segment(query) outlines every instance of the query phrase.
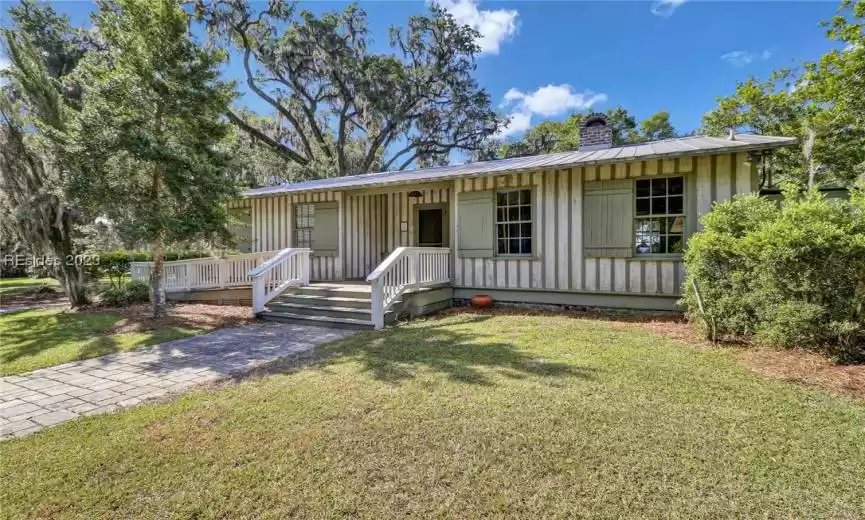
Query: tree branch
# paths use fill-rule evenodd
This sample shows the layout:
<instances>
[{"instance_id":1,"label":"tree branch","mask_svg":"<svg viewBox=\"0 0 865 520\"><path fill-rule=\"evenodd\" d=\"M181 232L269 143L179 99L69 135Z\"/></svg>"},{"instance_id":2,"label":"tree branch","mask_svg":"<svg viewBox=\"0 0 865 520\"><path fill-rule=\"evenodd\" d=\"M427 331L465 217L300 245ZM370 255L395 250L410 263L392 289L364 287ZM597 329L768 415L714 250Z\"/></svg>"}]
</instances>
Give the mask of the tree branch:
<instances>
[{"instance_id":1,"label":"tree branch","mask_svg":"<svg viewBox=\"0 0 865 520\"><path fill-rule=\"evenodd\" d=\"M261 141L275 152L289 160L297 163L301 165L307 165L310 161L293 150L264 133L259 129L251 125L239 116L229 109L226 114L229 120L252 136Z\"/></svg>"},{"instance_id":2,"label":"tree branch","mask_svg":"<svg viewBox=\"0 0 865 520\"><path fill-rule=\"evenodd\" d=\"M410 165L420 154L420 152L416 152L397 169L400 171L402 171Z\"/></svg>"},{"instance_id":3,"label":"tree branch","mask_svg":"<svg viewBox=\"0 0 865 520\"><path fill-rule=\"evenodd\" d=\"M383 166L384 171L388 171L397 158L408 152L412 150L418 146L414 143L412 143L407 146L392 156Z\"/></svg>"},{"instance_id":4,"label":"tree branch","mask_svg":"<svg viewBox=\"0 0 865 520\"><path fill-rule=\"evenodd\" d=\"M328 157L333 158L333 153L326 141L315 117L316 107L316 102L299 82L295 78L287 79L276 71L274 66L270 69L277 81L292 89L302 97L306 99L310 106L302 102L299 104L304 114L310 129L320 148Z\"/></svg>"},{"instance_id":5,"label":"tree branch","mask_svg":"<svg viewBox=\"0 0 865 520\"><path fill-rule=\"evenodd\" d=\"M346 169L345 146L346 138L345 125L347 118L348 104L344 104L340 113L337 136L337 166L340 174L344 174Z\"/></svg>"},{"instance_id":6,"label":"tree branch","mask_svg":"<svg viewBox=\"0 0 865 520\"><path fill-rule=\"evenodd\" d=\"M276 100L270 96L255 83L249 61L252 52L247 32L235 23L234 27L240 36L244 49L243 65L247 78L247 84L250 88L254 92L271 105L284 117L291 123L300 139L306 154L307 160L305 164L314 158L311 147L300 124L292 114ZM281 143L276 143L277 146L284 147ZM297 153L292 151L293 154L299 156Z\"/></svg>"}]
</instances>

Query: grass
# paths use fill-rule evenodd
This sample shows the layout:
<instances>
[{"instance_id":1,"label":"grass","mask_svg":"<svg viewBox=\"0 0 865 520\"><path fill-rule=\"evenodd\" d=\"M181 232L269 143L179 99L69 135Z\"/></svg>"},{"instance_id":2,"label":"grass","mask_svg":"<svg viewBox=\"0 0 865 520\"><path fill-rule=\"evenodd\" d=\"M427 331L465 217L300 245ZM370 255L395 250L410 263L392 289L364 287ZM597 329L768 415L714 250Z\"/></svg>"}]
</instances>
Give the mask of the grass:
<instances>
[{"instance_id":1,"label":"grass","mask_svg":"<svg viewBox=\"0 0 865 520\"><path fill-rule=\"evenodd\" d=\"M75 312L57 309L43 309L26 311L0 316L0 375L7 376L77 360L95 357L201 333L205 329L194 327L160 326L150 330L111 331L126 322L126 317L116 312Z\"/></svg>"},{"instance_id":2,"label":"grass","mask_svg":"<svg viewBox=\"0 0 865 520\"><path fill-rule=\"evenodd\" d=\"M49 285L59 286L57 280L50 278L41 278L19 277L17 278L0 278L0 288L6 288L18 286Z\"/></svg>"},{"instance_id":3,"label":"grass","mask_svg":"<svg viewBox=\"0 0 865 520\"><path fill-rule=\"evenodd\" d=\"M58 292L63 291L58 280L51 278L38 278L20 277L18 278L0 278L0 297L11 297L31 293L36 289L43 286L53 289ZM127 274L120 277L111 278L107 276L102 277L92 283L95 286L106 286L112 283L125 283L130 281L131 279Z\"/></svg>"},{"instance_id":4,"label":"grass","mask_svg":"<svg viewBox=\"0 0 865 520\"><path fill-rule=\"evenodd\" d=\"M60 287L57 280L49 278L35 278L21 277L19 278L0 278L0 297L10 297L31 292L39 287L44 286L52 288L59 291Z\"/></svg>"},{"instance_id":5,"label":"grass","mask_svg":"<svg viewBox=\"0 0 865 520\"><path fill-rule=\"evenodd\" d=\"M92 417L51 428L27 438L0 443L0 501L8 518L215 518L572 517L808 517L859 518L865 510L865 403L761 376L740 366L726 350L703 351L683 346L631 324L563 317L461 315L414 323L380 333L362 333L317 349L317 362L284 367L282 373L193 393L173 402L143 406L117 414Z\"/></svg>"}]
</instances>

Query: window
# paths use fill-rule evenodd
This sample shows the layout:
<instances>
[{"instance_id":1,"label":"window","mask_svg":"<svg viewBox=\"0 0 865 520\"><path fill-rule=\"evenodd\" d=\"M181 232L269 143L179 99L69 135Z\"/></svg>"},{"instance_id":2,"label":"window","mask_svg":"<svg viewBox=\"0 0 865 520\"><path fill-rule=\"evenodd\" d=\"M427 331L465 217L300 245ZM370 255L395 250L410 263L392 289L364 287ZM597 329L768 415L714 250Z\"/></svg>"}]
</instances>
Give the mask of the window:
<instances>
[{"instance_id":1,"label":"window","mask_svg":"<svg viewBox=\"0 0 865 520\"><path fill-rule=\"evenodd\" d=\"M500 255L532 255L532 214L531 189L523 190L497 191L496 208L497 251Z\"/></svg>"},{"instance_id":2,"label":"window","mask_svg":"<svg viewBox=\"0 0 865 520\"><path fill-rule=\"evenodd\" d=\"M684 177L671 177L641 180L636 180L635 215L635 246L637 254L678 254L683 252L685 224L684 207Z\"/></svg>"},{"instance_id":3,"label":"window","mask_svg":"<svg viewBox=\"0 0 865 520\"><path fill-rule=\"evenodd\" d=\"M312 204L300 204L295 207L295 221L294 225L295 237L295 247L304 248L308 248L312 247L312 235L314 224L315 206Z\"/></svg>"}]
</instances>

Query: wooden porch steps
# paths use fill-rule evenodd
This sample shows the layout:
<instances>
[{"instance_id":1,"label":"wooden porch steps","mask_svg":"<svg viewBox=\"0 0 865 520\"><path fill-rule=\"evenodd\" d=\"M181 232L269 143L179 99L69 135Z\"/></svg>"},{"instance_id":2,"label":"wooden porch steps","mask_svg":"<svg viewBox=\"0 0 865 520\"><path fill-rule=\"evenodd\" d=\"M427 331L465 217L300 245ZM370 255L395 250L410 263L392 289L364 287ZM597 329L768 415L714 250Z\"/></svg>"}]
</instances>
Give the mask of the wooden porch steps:
<instances>
[{"instance_id":1,"label":"wooden porch steps","mask_svg":"<svg viewBox=\"0 0 865 520\"><path fill-rule=\"evenodd\" d=\"M324 327L341 328L364 330L373 330L374 326L370 320L359 320L347 318L340 318L316 315L307 313L303 314L299 314L266 310L258 315L264 320L296 324L315 325Z\"/></svg>"},{"instance_id":2,"label":"wooden porch steps","mask_svg":"<svg viewBox=\"0 0 865 520\"><path fill-rule=\"evenodd\" d=\"M370 287L365 284L314 283L308 286L290 289L268 303L265 311L259 314L262 319L281 322L367 330L373 330ZM385 319L386 323L393 322L397 316L397 310L386 313ZM401 309L402 305L396 304L393 309Z\"/></svg>"}]
</instances>

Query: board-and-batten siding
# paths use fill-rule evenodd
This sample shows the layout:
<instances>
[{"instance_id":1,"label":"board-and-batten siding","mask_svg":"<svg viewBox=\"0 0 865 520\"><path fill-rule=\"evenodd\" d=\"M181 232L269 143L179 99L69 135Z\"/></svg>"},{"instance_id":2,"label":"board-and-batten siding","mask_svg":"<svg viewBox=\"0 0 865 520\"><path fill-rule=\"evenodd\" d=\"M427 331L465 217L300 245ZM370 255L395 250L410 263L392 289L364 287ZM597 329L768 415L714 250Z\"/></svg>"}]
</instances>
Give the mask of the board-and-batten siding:
<instances>
[{"instance_id":1,"label":"board-and-batten siding","mask_svg":"<svg viewBox=\"0 0 865 520\"><path fill-rule=\"evenodd\" d=\"M535 188L535 250L538 256L530 259L504 258L454 258L454 286L471 288L518 289L676 295L684 278L682 262L677 260L652 260L613 258L583 258L582 228L583 184L587 181L681 174L687 177L688 228L698 229L697 218L711 210L712 203L729 199L734 194L756 191L756 171L744 153L663 160L656 160L469 179L456 179L453 184L455 193L525 186ZM292 245L293 204L335 201L341 202L339 255L334 257L313 257L312 274L314 280L334 280L363 278L396 247L412 245L414 240L414 204L450 203L449 188L439 187L419 189L421 198L408 198L411 186L399 191L366 193L360 192L331 192L287 195L252 199L254 251L278 250ZM450 204L451 244L456 244L455 205Z\"/></svg>"},{"instance_id":2,"label":"board-and-batten siding","mask_svg":"<svg viewBox=\"0 0 865 520\"><path fill-rule=\"evenodd\" d=\"M625 258L584 258L582 238L583 184L588 181L645 177L682 174L686 176L687 225L692 232L697 228L696 219L710 211L713 202L727 200L735 193L748 193L756 190L756 173L745 153L643 161L471 179L456 179L455 184L456 200L461 192L507 188L533 187L535 191L534 217L536 221L534 245L536 256L531 258L461 258L458 254L455 260L455 286L470 288L546 290L558 291L678 295L685 275L682 260Z\"/></svg>"},{"instance_id":3,"label":"board-and-batten siding","mask_svg":"<svg viewBox=\"0 0 865 520\"><path fill-rule=\"evenodd\" d=\"M294 217L293 205L318 202L327 202L340 201L344 195L339 192L323 192L325 193L296 194L252 199L253 251L274 251L293 246ZM343 279L343 267L339 255L326 257L322 256L313 256L311 260L311 276L313 280L331 281ZM344 227L340 223L339 235L343 236ZM344 250L340 242L340 251ZM339 222L344 222L340 217Z\"/></svg>"},{"instance_id":4,"label":"board-and-batten siding","mask_svg":"<svg viewBox=\"0 0 865 520\"><path fill-rule=\"evenodd\" d=\"M420 204L448 203L449 197L449 189L445 187L425 188L420 186L416 189L406 189L391 192L370 194L347 192L346 197L346 246L345 271L347 279L363 279L397 247L414 245L414 206ZM420 193L421 197L408 197L412 190ZM402 229L401 222L406 222L406 230Z\"/></svg>"},{"instance_id":5,"label":"board-and-batten siding","mask_svg":"<svg viewBox=\"0 0 865 520\"><path fill-rule=\"evenodd\" d=\"M335 201L340 202L340 242L338 255L330 257L312 257L312 279L317 280L363 279L396 247L412 245L414 240L414 205L419 204L447 203L449 199L449 190L446 186L413 190L407 188L401 191L381 193L347 192L330 192L288 195L252 199L252 222L254 238L254 251L268 251L282 249L293 245L294 213L291 206L298 204ZM419 191L421 197L408 197L409 191ZM406 229L402 229L401 222L407 222Z\"/></svg>"},{"instance_id":6,"label":"board-and-batten siding","mask_svg":"<svg viewBox=\"0 0 865 520\"><path fill-rule=\"evenodd\" d=\"M385 194L360 194L356 195L348 194L346 198L345 211L345 218L347 233L345 237L345 269L347 279L365 278L387 254L385 240L387 223L385 218L387 201Z\"/></svg>"}]
</instances>

